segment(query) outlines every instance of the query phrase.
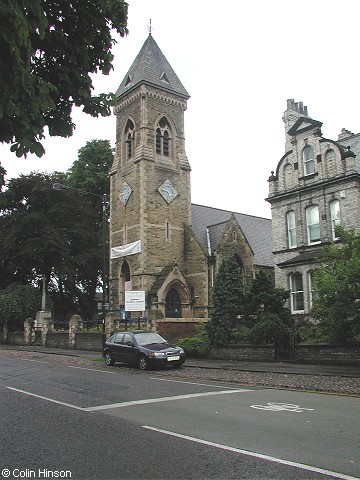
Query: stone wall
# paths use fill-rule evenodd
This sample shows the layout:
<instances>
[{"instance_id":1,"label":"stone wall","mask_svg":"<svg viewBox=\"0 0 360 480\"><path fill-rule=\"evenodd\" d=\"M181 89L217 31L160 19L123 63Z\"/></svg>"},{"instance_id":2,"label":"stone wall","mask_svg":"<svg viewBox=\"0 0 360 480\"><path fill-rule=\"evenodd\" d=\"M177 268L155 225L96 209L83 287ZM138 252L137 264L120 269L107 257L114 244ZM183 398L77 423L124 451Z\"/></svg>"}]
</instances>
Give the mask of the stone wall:
<instances>
[{"instance_id":1,"label":"stone wall","mask_svg":"<svg viewBox=\"0 0 360 480\"><path fill-rule=\"evenodd\" d=\"M7 337L7 341L6 343L10 345L26 345L25 339L24 336L24 332L8 332Z\"/></svg>"},{"instance_id":2,"label":"stone wall","mask_svg":"<svg viewBox=\"0 0 360 480\"><path fill-rule=\"evenodd\" d=\"M64 332L48 331L46 337L46 347L61 348L69 348L69 332Z\"/></svg>"},{"instance_id":3,"label":"stone wall","mask_svg":"<svg viewBox=\"0 0 360 480\"><path fill-rule=\"evenodd\" d=\"M86 332L75 332L75 347L76 349L102 352L103 336L102 332Z\"/></svg>"},{"instance_id":4,"label":"stone wall","mask_svg":"<svg viewBox=\"0 0 360 480\"><path fill-rule=\"evenodd\" d=\"M210 352L208 356L210 358L227 360L248 361L256 361L269 362L274 361L275 357L275 349L273 344L263 345L239 344L233 345L227 345L220 347L211 347Z\"/></svg>"},{"instance_id":5,"label":"stone wall","mask_svg":"<svg viewBox=\"0 0 360 480\"><path fill-rule=\"evenodd\" d=\"M345 364L360 365L360 344L346 345L348 346L331 344L298 344L296 347L296 361L300 363L319 364Z\"/></svg>"}]
</instances>

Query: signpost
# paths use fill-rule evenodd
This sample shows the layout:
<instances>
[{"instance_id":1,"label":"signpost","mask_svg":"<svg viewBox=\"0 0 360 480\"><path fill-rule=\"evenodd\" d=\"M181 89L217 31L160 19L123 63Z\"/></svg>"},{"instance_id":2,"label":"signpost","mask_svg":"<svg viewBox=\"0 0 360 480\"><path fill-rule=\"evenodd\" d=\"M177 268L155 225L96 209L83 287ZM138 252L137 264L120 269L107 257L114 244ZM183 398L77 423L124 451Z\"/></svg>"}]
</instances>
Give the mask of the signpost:
<instances>
[{"instance_id":1,"label":"signpost","mask_svg":"<svg viewBox=\"0 0 360 480\"><path fill-rule=\"evenodd\" d=\"M126 312L131 311L141 311L141 312L145 311L145 291L140 291L128 290L130 291L125 291L125 310Z\"/></svg>"},{"instance_id":2,"label":"signpost","mask_svg":"<svg viewBox=\"0 0 360 480\"><path fill-rule=\"evenodd\" d=\"M145 301L145 291L125 290L125 318L126 316L126 312L144 312L146 308ZM140 315L138 318L138 329L140 329Z\"/></svg>"}]
</instances>

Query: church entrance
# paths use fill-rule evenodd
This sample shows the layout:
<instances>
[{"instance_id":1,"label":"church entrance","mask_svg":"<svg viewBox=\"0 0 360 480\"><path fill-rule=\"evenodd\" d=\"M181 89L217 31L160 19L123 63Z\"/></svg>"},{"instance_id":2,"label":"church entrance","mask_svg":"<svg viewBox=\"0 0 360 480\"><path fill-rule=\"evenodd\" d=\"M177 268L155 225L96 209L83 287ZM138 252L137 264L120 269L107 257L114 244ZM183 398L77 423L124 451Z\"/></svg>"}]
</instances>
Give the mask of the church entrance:
<instances>
[{"instance_id":1,"label":"church entrance","mask_svg":"<svg viewBox=\"0 0 360 480\"><path fill-rule=\"evenodd\" d=\"M182 313L180 297L178 292L175 288L171 288L166 296L165 303L166 301L165 310L165 316L168 318L180 318L182 317Z\"/></svg>"}]
</instances>

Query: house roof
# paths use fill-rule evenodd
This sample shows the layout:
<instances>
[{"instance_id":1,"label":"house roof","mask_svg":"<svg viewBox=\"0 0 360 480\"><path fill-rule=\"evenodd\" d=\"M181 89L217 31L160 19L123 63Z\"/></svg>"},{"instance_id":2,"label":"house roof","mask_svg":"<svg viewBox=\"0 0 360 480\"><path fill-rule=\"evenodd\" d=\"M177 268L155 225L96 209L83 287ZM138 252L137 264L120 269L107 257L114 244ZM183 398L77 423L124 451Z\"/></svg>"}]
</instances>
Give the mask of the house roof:
<instances>
[{"instance_id":1,"label":"house roof","mask_svg":"<svg viewBox=\"0 0 360 480\"><path fill-rule=\"evenodd\" d=\"M302 252L293 258L278 264L276 265L281 268L293 266L302 265L315 262L315 261L323 256L323 252L320 246L317 248L313 249Z\"/></svg>"},{"instance_id":2,"label":"house roof","mask_svg":"<svg viewBox=\"0 0 360 480\"><path fill-rule=\"evenodd\" d=\"M116 93L117 97L129 92L141 84L148 84L179 95L187 99L189 98L189 95L169 63L161 51L151 34L149 34L141 49L127 73L121 83Z\"/></svg>"},{"instance_id":3,"label":"house roof","mask_svg":"<svg viewBox=\"0 0 360 480\"><path fill-rule=\"evenodd\" d=\"M209 237L211 251L216 250L219 241L233 213L254 253L254 261L255 265L264 266L274 266L272 231L272 223L270 219L243 214L195 204L192 204L192 230L206 251L208 251L208 239Z\"/></svg>"},{"instance_id":4,"label":"house roof","mask_svg":"<svg viewBox=\"0 0 360 480\"><path fill-rule=\"evenodd\" d=\"M346 148L350 147L350 149L356 156L355 162L357 171L360 173L360 134L353 134L350 136L337 141L339 144Z\"/></svg>"}]
</instances>

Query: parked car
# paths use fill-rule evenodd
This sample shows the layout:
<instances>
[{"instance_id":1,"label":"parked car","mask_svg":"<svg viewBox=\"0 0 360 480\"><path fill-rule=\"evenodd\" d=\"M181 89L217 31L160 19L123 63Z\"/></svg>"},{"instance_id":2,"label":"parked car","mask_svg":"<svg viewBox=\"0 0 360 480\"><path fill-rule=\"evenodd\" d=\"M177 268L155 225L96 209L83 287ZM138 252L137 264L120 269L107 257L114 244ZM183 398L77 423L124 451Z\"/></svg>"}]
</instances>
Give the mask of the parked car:
<instances>
[{"instance_id":1,"label":"parked car","mask_svg":"<svg viewBox=\"0 0 360 480\"><path fill-rule=\"evenodd\" d=\"M181 367L185 361L185 355L184 350L180 347L175 345L171 345L163 338L158 333L138 330L139 331L124 331L114 332L105 342L103 353L106 365L111 366L116 362L120 362L138 365L141 371L153 367L172 365L175 369Z\"/></svg>"}]
</instances>

